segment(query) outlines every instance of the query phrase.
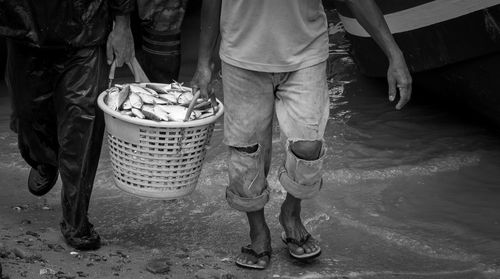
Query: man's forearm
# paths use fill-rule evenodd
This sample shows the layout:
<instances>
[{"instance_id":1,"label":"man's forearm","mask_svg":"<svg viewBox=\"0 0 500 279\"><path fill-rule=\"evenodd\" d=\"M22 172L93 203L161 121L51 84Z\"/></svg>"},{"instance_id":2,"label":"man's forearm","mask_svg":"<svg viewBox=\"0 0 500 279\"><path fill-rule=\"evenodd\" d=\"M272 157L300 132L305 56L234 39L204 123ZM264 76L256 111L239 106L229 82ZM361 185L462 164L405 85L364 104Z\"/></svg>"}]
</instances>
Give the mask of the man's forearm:
<instances>
[{"instance_id":1,"label":"man's forearm","mask_svg":"<svg viewBox=\"0 0 500 279\"><path fill-rule=\"evenodd\" d=\"M203 67L210 66L212 54L215 48L217 41L219 33L220 18L221 8L221 0L204 0L202 5L201 18L200 42L198 60L198 65Z\"/></svg>"},{"instance_id":2,"label":"man's forearm","mask_svg":"<svg viewBox=\"0 0 500 279\"><path fill-rule=\"evenodd\" d=\"M372 0L345 0L348 6L351 10L356 18L363 27L371 36L381 48L389 59L390 60L401 57L402 55L401 51L395 42L393 37L381 12L376 3Z\"/></svg>"}]
</instances>

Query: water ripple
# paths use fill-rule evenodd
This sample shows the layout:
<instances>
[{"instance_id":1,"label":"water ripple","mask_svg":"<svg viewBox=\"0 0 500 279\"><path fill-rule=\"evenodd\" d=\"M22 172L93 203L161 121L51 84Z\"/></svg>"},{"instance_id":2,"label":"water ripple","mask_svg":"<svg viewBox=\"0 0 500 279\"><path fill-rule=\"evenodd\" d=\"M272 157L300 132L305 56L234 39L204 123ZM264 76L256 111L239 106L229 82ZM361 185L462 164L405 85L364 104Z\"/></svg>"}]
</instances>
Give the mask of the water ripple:
<instances>
[{"instance_id":1,"label":"water ripple","mask_svg":"<svg viewBox=\"0 0 500 279\"><path fill-rule=\"evenodd\" d=\"M419 176L429 176L440 172L455 171L465 167L475 166L480 162L481 158L477 153L462 152L439 157L437 157L421 163L417 165L403 165L394 167L390 167L382 169L370 170L344 168L335 170L325 171L324 178L329 182L335 183L352 184L367 180L384 180L398 177Z\"/></svg>"}]
</instances>

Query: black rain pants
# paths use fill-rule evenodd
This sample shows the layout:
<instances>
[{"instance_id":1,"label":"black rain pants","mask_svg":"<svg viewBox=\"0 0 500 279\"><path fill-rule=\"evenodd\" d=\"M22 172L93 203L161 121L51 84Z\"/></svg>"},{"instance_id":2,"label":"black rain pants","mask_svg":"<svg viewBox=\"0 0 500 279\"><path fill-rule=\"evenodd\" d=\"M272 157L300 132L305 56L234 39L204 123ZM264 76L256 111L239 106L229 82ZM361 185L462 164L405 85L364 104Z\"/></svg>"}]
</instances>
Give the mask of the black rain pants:
<instances>
[{"instance_id":1,"label":"black rain pants","mask_svg":"<svg viewBox=\"0 0 500 279\"><path fill-rule=\"evenodd\" d=\"M62 205L63 219L61 225L62 232L65 237L77 240L90 234L92 228L87 215L91 193L100 155L104 128L103 116L96 102L99 93L106 89L108 68L104 46L99 46L76 49L41 49L27 46L12 40L8 40L8 54L6 70L6 81L12 96L15 114L17 118L18 144L22 157L30 166L35 167L39 164L48 164L58 167L62 182Z\"/></svg>"}]
</instances>

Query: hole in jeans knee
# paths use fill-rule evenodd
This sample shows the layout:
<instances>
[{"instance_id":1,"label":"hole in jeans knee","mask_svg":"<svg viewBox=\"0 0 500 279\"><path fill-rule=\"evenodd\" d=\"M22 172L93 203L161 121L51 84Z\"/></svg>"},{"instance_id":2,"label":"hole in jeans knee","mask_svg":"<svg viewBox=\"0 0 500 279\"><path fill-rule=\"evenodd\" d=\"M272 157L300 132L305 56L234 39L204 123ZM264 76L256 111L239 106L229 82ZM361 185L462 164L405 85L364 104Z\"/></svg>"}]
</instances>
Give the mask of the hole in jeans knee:
<instances>
[{"instance_id":1,"label":"hole in jeans knee","mask_svg":"<svg viewBox=\"0 0 500 279\"><path fill-rule=\"evenodd\" d=\"M257 144L253 145L247 146L233 146L231 147L240 152L245 153L251 154L257 152L259 145Z\"/></svg>"},{"instance_id":2,"label":"hole in jeans knee","mask_svg":"<svg viewBox=\"0 0 500 279\"><path fill-rule=\"evenodd\" d=\"M321 153L323 142L320 140L296 140L298 141L294 141L290 142L290 149L294 154L296 156L301 159L306 160L314 160L319 159Z\"/></svg>"}]
</instances>

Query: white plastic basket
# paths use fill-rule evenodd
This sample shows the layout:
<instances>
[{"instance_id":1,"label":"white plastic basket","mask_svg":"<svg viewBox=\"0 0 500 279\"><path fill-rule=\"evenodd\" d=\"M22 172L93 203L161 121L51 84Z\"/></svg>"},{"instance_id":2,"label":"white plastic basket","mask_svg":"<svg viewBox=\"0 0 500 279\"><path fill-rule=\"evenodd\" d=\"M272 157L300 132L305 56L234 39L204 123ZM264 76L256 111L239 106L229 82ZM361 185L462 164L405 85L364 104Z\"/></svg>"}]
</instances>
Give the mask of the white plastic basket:
<instances>
[{"instance_id":1,"label":"white plastic basket","mask_svg":"<svg viewBox=\"0 0 500 279\"><path fill-rule=\"evenodd\" d=\"M183 122L159 122L129 117L111 109L103 102L107 95L104 91L98 98L98 105L104 113L109 150L115 183L117 187L126 192L137 196L156 199L176 199L190 194L196 187L206 152L206 148L210 141L215 121L223 114L223 104L217 100L218 109L215 115L202 119Z\"/></svg>"}]
</instances>

